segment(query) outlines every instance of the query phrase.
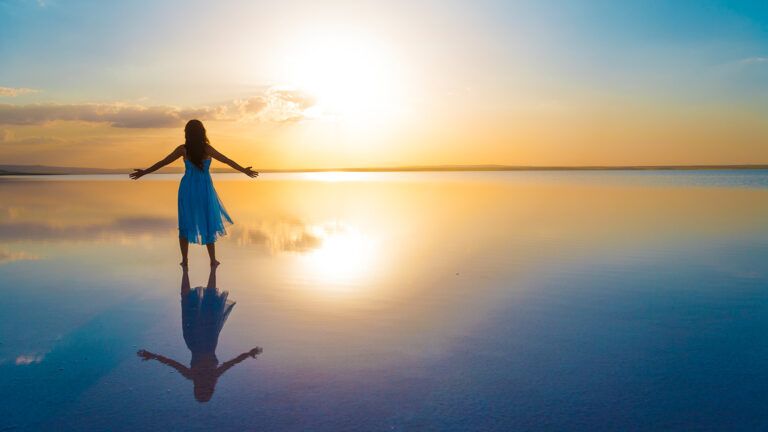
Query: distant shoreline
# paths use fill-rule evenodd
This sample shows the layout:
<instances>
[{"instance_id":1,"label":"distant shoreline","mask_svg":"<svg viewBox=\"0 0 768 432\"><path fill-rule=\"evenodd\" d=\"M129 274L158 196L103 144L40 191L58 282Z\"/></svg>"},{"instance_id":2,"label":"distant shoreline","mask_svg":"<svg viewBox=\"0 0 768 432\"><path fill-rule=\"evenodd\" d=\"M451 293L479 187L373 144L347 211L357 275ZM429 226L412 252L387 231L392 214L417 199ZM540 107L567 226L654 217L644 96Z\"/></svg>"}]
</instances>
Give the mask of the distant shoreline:
<instances>
[{"instance_id":1,"label":"distant shoreline","mask_svg":"<svg viewBox=\"0 0 768 432\"><path fill-rule=\"evenodd\" d=\"M752 165L669 165L647 166L520 166L498 165L466 165L432 166L381 167L365 168L338 168L316 169L263 169L257 171L263 173L302 173L325 172L475 172L504 171L664 171L761 170L768 170L768 164L756 164ZM57 175L114 174L129 174L133 169L108 169L73 167L66 167L10 165L0 165L0 176ZM184 171L180 168L163 169L156 172L162 174L178 174ZM238 171L230 169L213 169L212 173L233 173Z\"/></svg>"}]
</instances>

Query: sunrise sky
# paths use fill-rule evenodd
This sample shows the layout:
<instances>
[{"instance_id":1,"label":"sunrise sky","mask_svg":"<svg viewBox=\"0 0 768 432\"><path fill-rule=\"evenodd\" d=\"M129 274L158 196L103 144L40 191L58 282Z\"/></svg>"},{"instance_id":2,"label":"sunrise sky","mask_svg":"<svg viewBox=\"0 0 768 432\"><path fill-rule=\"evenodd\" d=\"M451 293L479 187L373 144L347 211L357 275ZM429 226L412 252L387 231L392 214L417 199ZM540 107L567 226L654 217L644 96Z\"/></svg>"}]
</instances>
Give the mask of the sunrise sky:
<instances>
[{"instance_id":1,"label":"sunrise sky","mask_svg":"<svg viewBox=\"0 0 768 432\"><path fill-rule=\"evenodd\" d=\"M239 162L262 169L356 167L440 164L586 165L721 164L768 163L768 2L759 1L533 1L130 1L0 0L0 163L116 168L148 166L183 141L183 123L193 117L205 121L213 146Z\"/></svg>"}]
</instances>

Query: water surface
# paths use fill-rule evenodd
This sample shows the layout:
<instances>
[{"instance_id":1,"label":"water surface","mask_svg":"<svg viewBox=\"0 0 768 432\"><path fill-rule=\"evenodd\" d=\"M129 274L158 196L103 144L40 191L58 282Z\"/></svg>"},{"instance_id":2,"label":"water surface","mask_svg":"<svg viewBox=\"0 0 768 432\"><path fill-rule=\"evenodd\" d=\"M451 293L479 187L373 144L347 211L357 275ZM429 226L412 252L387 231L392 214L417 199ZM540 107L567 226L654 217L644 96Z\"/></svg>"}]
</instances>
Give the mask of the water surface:
<instances>
[{"instance_id":1,"label":"water surface","mask_svg":"<svg viewBox=\"0 0 768 432\"><path fill-rule=\"evenodd\" d=\"M176 226L177 175L161 175L132 182L118 176L41 176L0 179L0 392L0 430L420 430L759 430L768 427L768 173L764 171L682 172L366 173L267 174L257 181L226 174L214 177L220 196L236 223L217 245L220 261L212 291L235 302L219 332L192 333L179 259ZM214 360L198 351L213 343L217 366L229 365L203 397L188 370ZM210 275L204 248L191 247L190 288L207 287ZM144 361L137 353L141 349L158 356ZM261 354L241 356L258 347Z\"/></svg>"}]
</instances>

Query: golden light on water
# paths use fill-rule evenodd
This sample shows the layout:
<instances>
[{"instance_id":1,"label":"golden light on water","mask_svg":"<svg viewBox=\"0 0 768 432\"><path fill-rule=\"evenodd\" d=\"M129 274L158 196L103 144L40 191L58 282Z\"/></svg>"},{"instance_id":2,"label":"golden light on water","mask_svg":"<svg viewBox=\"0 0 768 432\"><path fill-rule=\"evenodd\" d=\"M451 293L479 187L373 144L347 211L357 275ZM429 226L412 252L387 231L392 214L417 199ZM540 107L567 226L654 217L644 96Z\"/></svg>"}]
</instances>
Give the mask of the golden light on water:
<instances>
[{"instance_id":1,"label":"golden light on water","mask_svg":"<svg viewBox=\"0 0 768 432\"><path fill-rule=\"evenodd\" d=\"M320 284L316 286L330 293L344 293L358 286L350 283L370 276L377 257L377 249L374 239L353 227L342 225L333 225L314 229L314 234L323 240L321 245L307 254L301 256L302 265Z\"/></svg>"},{"instance_id":2,"label":"golden light on water","mask_svg":"<svg viewBox=\"0 0 768 432\"><path fill-rule=\"evenodd\" d=\"M369 172L356 172L334 171L329 171L325 172L317 172L301 173L300 175L302 179L313 181L332 182L355 181L363 181L374 180L377 178L381 178L381 173Z\"/></svg>"}]
</instances>

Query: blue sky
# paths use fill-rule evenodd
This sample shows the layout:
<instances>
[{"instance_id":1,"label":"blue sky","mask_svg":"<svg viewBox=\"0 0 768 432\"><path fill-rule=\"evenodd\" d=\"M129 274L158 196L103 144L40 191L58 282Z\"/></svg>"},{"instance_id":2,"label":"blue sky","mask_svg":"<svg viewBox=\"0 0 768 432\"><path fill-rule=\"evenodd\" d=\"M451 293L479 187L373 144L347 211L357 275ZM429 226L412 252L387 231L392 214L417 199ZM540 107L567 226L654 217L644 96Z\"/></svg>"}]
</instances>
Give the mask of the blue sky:
<instances>
[{"instance_id":1,"label":"blue sky","mask_svg":"<svg viewBox=\"0 0 768 432\"><path fill-rule=\"evenodd\" d=\"M528 58L531 66L544 75L565 79L568 75L588 82L631 87L633 82L649 80L653 84L669 85L677 75L687 75L687 85L717 69L749 59L768 57L768 1L592 1L415 2L414 6L400 5L388 6L389 2L366 2L364 18L374 20L376 11L395 11L387 20L387 26L400 19L409 26L422 20L436 24L437 30L427 34L423 49L453 53L486 51L499 74L517 66L515 56L505 58L504 45L517 49L529 42L535 54ZM46 89L34 98L91 99L103 100L118 97L139 97L185 72L173 66L173 57L189 58L189 51L198 50L203 60L216 61L221 32L237 38L230 26L240 25L246 37L259 37L254 27L276 27L276 21L290 27L293 16L305 18L319 8L310 2L275 2L105 1L0 1L0 82L4 86ZM736 92L741 84L764 84L764 74L744 73L745 83L732 83ZM331 11L349 12L355 2L324 2ZM157 74L142 77L141 68L156 67ZM271 42L254 38L253 44L267 44ZM265 83L274 77L263 76Z\"/></svg>"}]
</instances>

